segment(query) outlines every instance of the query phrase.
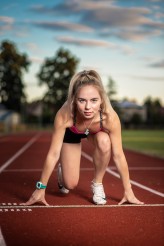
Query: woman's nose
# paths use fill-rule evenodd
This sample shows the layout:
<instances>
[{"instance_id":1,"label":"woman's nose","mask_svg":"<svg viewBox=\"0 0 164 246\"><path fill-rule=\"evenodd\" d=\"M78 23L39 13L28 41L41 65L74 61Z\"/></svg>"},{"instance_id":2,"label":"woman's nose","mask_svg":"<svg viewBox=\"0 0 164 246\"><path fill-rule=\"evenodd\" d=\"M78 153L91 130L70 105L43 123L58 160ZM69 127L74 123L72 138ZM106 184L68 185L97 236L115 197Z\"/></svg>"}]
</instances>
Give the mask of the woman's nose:
<instances>
[{"instance_id":1,"label":"woman's nose","mask_svg":"<svg viewBox=\"0 0 164 246\"><path fill-rule=\"evenodd\" d=\"M88 109L91 107L90 104L90 102L86 102L85 108Z\"/></svg>"}]
</instances>

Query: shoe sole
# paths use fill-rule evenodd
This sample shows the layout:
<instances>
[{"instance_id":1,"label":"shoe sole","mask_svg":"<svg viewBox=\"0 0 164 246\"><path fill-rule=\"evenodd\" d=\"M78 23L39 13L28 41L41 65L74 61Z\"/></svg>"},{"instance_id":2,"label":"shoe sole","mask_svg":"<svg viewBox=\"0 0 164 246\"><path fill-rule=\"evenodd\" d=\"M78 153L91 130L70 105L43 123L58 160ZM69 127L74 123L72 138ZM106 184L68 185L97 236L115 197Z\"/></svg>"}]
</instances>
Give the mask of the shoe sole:
<instances>
[{"instance_id":1,"label":"shoe sole","mask_svg":"<svg viewBox=\"0 0 164 246\"><path fill-rule=\"evenodd\" d=\"M105 203L98 203L93 201L95 205L104 205L108 202L106 200Z\"/></svg>"}]
</instances>

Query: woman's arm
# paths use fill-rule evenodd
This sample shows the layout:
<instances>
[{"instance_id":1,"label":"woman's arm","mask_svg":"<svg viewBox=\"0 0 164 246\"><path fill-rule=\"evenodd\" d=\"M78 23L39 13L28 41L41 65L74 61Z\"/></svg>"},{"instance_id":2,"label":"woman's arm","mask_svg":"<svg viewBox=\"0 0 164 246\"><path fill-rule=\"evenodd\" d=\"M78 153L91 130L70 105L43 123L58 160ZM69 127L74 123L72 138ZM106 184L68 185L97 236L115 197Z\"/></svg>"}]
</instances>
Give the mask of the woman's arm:
<instances>
[{"instance_id":1,"label":"woman's arm","mask_svg":"<svg viewBox=\"0 0 164 246\"><path fill-rule=\"evenodd\" d=\"M66 125L64 117L63 110L60 110L57 114L54 121L54 128L51 143L45 162L43 168L40 180L46 186L51 175L60 156L61 146L62 148L63 139L65 131ZM46 205L50 205L46 202L45 197L45 189L36 189L33 193L30 198L26 203L22 203L21 205L31 205L37 202L42 203Z\"/></svg>"},{"instance_id":2,"label":"woman's arm","mask_svg":"<svg viewBox=\"0 0 164 246\"><path fill-rule=\"evenodd\" d=\"M61 116L59 112L59 116L57 113L57 115L54 122L54 128L51 143L46 159L44 164L40 180L46 186L51 175L60 156L61 146L62 148L63 139L65 131L65 126L64 124Z\"/></svg>"},{"instance_id":3,"label":"woman's arm","mask_svg":"<svg viewBox=\"0 0 164 246\"><path fill-rule=\"evenodd\" d=\"M109 129L112 148L113 159L116 165L118 170L123 184L124 190L124 194L123 198L119 204L121 204L127 201L131 203L140 204L144 204L141 202L135 197L131 187L129 173L128 166L124 153L122 145L121 128L121 126L119 118L117 114L115 112L111 125L110 129Z\"/></svg>"},{"instance_id":4,"label":"woman's arm","mask_svg":"<svg viewBox=\"0 0 164 246\"><path fill-rule=\"evenodd\" d=\"M115 115L113 121L112 120L112 125L110 129L110 136L112 147L112 149L113 159L116 165L121 177L125 191L132 187L131 186L129 178L129 172L127 163L123 150L122 145L121 128L120 122L118 117L119 116Z\"/></svg>"}]
</instances>

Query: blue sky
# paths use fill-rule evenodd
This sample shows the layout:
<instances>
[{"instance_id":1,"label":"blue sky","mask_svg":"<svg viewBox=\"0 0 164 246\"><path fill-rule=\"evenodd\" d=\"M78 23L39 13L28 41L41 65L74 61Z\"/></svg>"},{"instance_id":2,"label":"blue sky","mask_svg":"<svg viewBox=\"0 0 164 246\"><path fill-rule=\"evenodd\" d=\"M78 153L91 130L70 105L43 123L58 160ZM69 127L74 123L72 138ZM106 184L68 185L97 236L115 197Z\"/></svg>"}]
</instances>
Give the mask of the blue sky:
<instances>
[{"instance_id":1,"label":"blue sky","mask_svg":"<svg viewBox=\"0 0 164 246\"><path fill-rule=\"evenodd\" d=\"M61 47L68 49L76 56L80 59L78 71L85 69L94 69L98 71L103 81L105 87L110 76L116 81L117 87L117 99L122 99L126 97L131 100L135 99L138 103L142 103L147 96L154 98L160 98L164 104L164 7L164 1L160 0L120 0L116 1L104 0L86 0L82 1L76 0L45 1L31 0L25 1L21 0L17 1L7 1L1 0L0 19L0 41L8 39L16 44L20 52L27 53L32 63L27 74L25 74L24 79L26 86L26 92L29 101L41 98L47 87L37 87L37 81L36 74L39 70L40 66L45 58L54 56L57 50Z\"/></svg>"}]
</instances>

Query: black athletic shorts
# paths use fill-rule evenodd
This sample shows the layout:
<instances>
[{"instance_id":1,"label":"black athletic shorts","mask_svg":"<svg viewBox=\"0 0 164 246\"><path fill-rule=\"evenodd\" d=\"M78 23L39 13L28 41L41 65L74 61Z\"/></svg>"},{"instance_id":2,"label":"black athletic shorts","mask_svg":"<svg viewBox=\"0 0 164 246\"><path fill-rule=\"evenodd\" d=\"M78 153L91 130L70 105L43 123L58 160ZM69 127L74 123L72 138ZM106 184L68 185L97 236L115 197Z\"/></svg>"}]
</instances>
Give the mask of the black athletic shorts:
<instances>
[{"instance_id":1,"label":"black athletic shorts","mask_svg":"<svg viewBox=\"0 0 164 246\"><path fill-rule=\"evenodd\" d=\"M66 129L63 141L65 143L73 143L71 144L75 143L79 143L81 142L81 138L87 138L87 135L85 134L77 134L73 132L68 128L66 128Z\"/></svg>"}]
</instances>

